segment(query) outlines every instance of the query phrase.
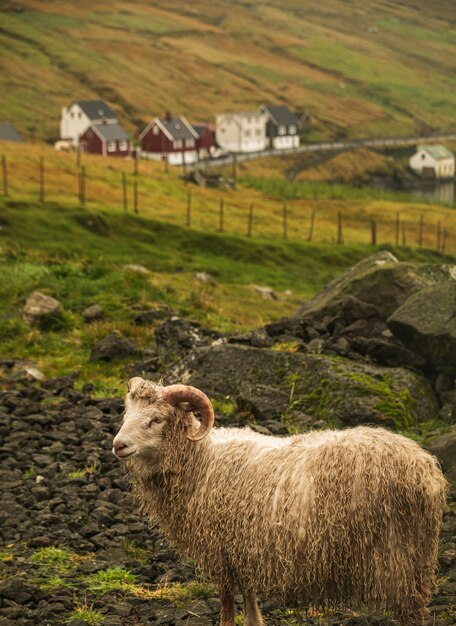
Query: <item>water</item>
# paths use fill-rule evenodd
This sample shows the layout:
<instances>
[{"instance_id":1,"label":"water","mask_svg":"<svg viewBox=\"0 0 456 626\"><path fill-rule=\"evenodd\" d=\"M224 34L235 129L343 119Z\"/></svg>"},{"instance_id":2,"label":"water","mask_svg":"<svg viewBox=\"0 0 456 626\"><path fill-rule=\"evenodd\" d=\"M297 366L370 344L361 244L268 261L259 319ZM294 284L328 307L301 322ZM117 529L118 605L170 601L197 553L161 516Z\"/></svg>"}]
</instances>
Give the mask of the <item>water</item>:
<instances>
[{"instance_id":1,"label":"water","mask_svg":"<svg viewBox=\"0 0 456 626\"><path fill-rule=\"evenodd\" d=\"M450 206L456 207L456 184L454 180L449 180L440 182L434 181L424 181L417 186L410 189L411 195L433 202L443 203Z\"/></svg>"}]
</instances>

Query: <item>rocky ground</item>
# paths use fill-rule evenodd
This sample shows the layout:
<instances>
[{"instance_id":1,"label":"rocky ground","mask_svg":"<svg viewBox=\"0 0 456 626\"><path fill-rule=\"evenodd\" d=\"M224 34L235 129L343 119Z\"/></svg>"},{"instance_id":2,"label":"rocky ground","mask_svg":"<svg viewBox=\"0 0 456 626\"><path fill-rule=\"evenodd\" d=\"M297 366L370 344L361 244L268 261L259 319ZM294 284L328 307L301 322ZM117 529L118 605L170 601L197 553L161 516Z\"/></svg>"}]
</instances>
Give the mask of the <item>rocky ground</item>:
<instances>
[{"instance_id":1,"label":"rocky ground","mask_svg":"<svg viewBox=\"0 0 456 626\"><path fill-rule=\"evenodd\" d=\"M442 528L437 583L431 605L430 626L456 625L456 499L455 463L456 451L456 398L452 311L442 306L426 341L418 308L438 299L443 284L449 298L455 290L445 269L416 272L382 255L375 262L347 275L292 317L240 336L226 338L172 315L164 320L149 316L156 327L156 351L145 358L125 361L125 379L137 374L155 379L164 374L168 382L186 382L203 386L214 400L218 425L250 425L261 432L274 434L367 422L380 423L416 436L439 456L453 484ZM18 362L0 361L1 486L2 490L0 568L0 626L93 626L119 626L165 624L203 626L217 623L220 605L216 593L194 563L182 563L155 530L151 530L135 510L120 464L111 453L112 438L119 426L123 409L123 398L98 398L89 384L77 390L77 374L38 382L36 372ZM342 626L394 626L391 616L346 611L300 614L278 607L264 597L262 607L268 625L290 624ZM119 337L108 337L99 352L105 360L114 359Z\"/></svg>"}]
</instances>

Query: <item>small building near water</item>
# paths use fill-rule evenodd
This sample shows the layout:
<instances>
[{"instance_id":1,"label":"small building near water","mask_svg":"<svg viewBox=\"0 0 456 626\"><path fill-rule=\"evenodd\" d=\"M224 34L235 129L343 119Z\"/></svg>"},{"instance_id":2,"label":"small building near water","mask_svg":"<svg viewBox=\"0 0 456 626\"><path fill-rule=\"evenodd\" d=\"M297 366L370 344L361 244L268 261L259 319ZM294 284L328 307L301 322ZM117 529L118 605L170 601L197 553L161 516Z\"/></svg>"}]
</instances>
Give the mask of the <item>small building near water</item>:
<instances>
[{"instance_id":1,"label":"small building near water","mask_svg":"<svg viewBox=\"0 0 456 626\"><path fill-rule=\"evenodd\" d=\"M416 153L410 158L409 163L411 169L424 178L433 179L444 179L453 178L455 174L455 157L453 153L449 151L446 147L440 144L434 145L423 145L417 146Z\"/></svg>"}]
</instances>

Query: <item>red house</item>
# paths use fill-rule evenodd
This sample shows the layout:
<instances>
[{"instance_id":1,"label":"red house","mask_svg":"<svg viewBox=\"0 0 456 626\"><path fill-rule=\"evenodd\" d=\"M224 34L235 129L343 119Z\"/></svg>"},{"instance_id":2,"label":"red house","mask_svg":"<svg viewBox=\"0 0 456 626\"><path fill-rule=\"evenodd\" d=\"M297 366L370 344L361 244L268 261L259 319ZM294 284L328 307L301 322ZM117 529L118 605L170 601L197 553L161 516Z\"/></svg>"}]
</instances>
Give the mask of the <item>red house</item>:
<instances>
[{"instance_id":1,"label":"red house","mask_svg":"<svg viewBox=\"0 0 456 626\"><path fill-rule=\"evenodd\" d=\"M198 154L199 158L207 158L213 156L214 151L215 147L215 126L205 123L198 123L193 125L194 129L198 135L197 144Z\"/></svg>"},{"instance_id":2,"label":"red house","mask_svg":"<svg viewBox=\"0 0 456 626\"><path fill-rule=\"evenodd\" d=\"M139 136L142 156L150 159L159 160L167 159L170 164L178 165L195 162L198 156L197 149L197 143L199 136L191 125L184 117L174 118L168 116L164 118L154 118Z\"/></svg>"},{"instance_id":3,"label":"red house","mask_svg":"<svg viewBox=\"0 0 456 626\"><path fill-rule=\"evenodd\" d=\"M108 124L92 124L79 138L79 145L82 152L93 154L99 154L105 156L129 156L131 148L131 142L128 135L118 123L110 123Z\"/></svg>"}]
</instances>

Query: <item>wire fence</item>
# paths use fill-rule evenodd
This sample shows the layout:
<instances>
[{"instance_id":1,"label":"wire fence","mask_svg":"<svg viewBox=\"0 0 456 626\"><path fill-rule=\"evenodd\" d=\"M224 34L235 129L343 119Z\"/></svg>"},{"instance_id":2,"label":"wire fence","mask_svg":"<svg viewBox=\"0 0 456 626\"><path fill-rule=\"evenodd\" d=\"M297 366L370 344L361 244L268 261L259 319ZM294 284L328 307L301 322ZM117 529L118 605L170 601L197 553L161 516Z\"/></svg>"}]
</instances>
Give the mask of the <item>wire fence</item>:
<instances>
[{"instance_id":1,"label":"wire fence","mask_svg":"<svg viewBox=\"0 0 456 626\"><path fill-rule=\"evenodd\" d=\"M1 161L1 182L0 191L5 198L33 200L43 205L47 202L63 202L94 210L100 207L120 208L126 213L138 214L208 231L253 237L279 238L283 240L345 244L389 245L433 249L443 253L453 251L454 241L450 224L451 209L443 209L426 216L423 208L395 212L394 217L373 215L359 208L360 202L342 209L332 206L325 207L320 199L318 208L305 199L284 202L270 198L255 202L246 201L239 192L231 192L224 197L222 190L218 190L216 199L190 184L182 185L179 193L168 198L164 208L162 194L159 198L151 177L140 172L138 160L134 159L130 172L108 165L101 169L82 164L78 153L76 162L62 162L56 167L54 159L48 168L44 157L39 157L35 164L30 160L26 166L21 161L20 166L3 154Z\"/></svg>"}]
</instances>

